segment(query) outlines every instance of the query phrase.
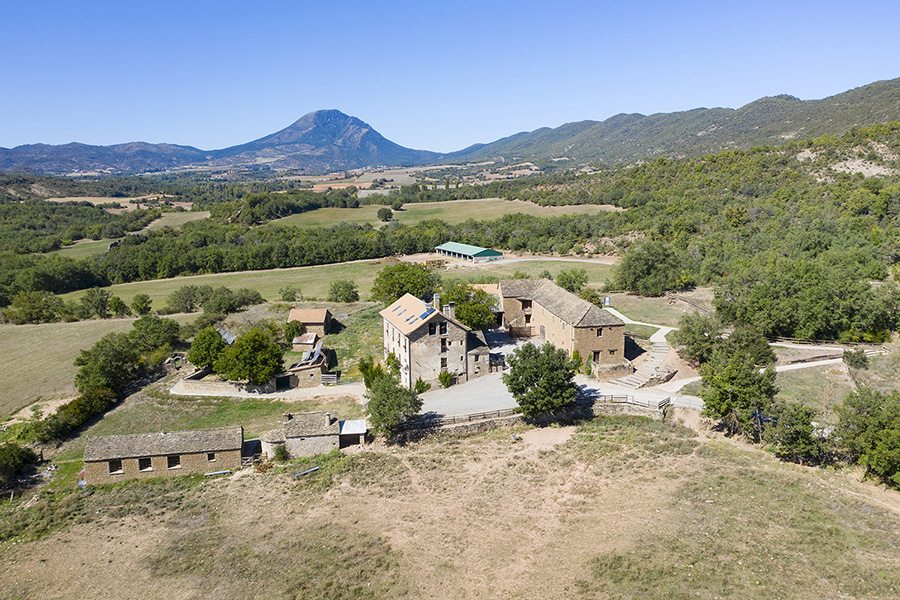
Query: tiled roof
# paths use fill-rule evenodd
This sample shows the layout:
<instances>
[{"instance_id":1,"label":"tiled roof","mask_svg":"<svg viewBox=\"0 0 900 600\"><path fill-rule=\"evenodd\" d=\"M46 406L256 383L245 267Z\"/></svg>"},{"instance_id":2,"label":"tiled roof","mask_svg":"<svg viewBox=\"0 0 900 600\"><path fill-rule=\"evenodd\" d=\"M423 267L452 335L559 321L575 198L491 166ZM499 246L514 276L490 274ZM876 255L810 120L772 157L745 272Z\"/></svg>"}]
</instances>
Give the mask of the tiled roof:
<instances>
[{"instance_id":1,"label":"tiled roof","mask_svg":"<svg viewBox=\"0 0 900 600\"><path fill-rule=\"evenodd\" d=\"M599 327L625 324L618 317L587 301L565 290L551 281L544 279L536 279L532 280L523 279L519 280L500 280L500 287L501 296L505 297L530 299L565 322L575 327Z\"/></svg>"},{"instance_id":2,"label":"tiled roof","mask_svg":"<svg viewBox=\"0 0 900 600\"><path fill-rule=\"evenodd\" d=\"M304 437L322 435L338 435L340 431L340 426L339 421L334 414L323 411L318 412L290 413L284 415L283 425L285 437L289 438Z\"/></svg>"},{"instance_id":3,"label":"tiled roof","mask_svg":"<svg viewBox=\"0 0 900 600\"><path fill-rule=\"evenodd\" d=\"M182 431L88 437L83 459L88 462L115 459L222 451L231 450L241 450L243 442L243 430L240 426L227 427Z\"/></svg>"},{"instance_id":4,"label":"tiled roof","mask_svg":"<svg viewBox=\"0 0 900 600\"><path fill-rule=\"evenodd\" d=\"M295 321L299 321L305 324L324 324L326 320L326 316L329 312L328 309L303 309L295 308L290 311L288 322Z\"/></svg>"},{"instance_id":5,"label":"tiled roof","mask_svg":"<svg viewBox=\"0 0 900 600\"><path fill-rule=\"evenodd\" d=\"M404 335L408 335L420 327L424 323L437 319L437 315L441 313L420 299L408 293L380 312L382 317L401 331Z\"/></svg>"}]
</instances>

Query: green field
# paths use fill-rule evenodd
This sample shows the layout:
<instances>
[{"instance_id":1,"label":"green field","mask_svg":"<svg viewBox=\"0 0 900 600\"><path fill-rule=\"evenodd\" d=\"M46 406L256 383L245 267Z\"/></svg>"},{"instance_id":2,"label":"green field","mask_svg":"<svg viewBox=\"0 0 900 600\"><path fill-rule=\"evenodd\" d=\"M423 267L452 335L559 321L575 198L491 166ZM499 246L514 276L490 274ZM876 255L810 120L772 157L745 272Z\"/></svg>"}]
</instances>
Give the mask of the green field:
<instances>
[{"instance_id":1,"label":"green field","mask_svg":"<svg viewBox=\"0 0 900 600\"><path fill-rule=\"evenodd\" d=\"M224 286L234 289L244 287L258 290L266 300L279 300L278 289L288 284L300 289L305 298L326 298L331 281L337 279L350 279L358 285L361 299L368 299L375 276L386 266L378 261L357 261L354 262L285 269L202 275L115 285L107 288L112 294L120 297L129 304L136 294L147 293L151 298L154 309L161 308L174 290L185 285L210 285L214 287ZM608 277L612 266L600 263L588 263L535 259L519 262L471 266L437 271L443 279L476 281L485 277L510 278L517 270L535 276L547 269L555 276L562 269L584 268L588 275L589 284L598 285ZM84 295L84 290L63 295L66 300L77 299Z\"/></svg>"},{"instance_id":2,"label":"green field","mask_svg":"<svg viewBox=\"0 0 900 600\"><path fill-rule=\"evenodd\" d=\"M95 342L108 333L130 331L133 318L121 319L95 320L68 323L55 323L35 325L0 325L0 346L3 350L0 360L0 416L7 416L30 404L39 397L59 397L75 393L73 381L77 369L73 362L81 350L90 348ZM171 317L182 323L192 319L194 315L179 315Z\"/></svg>"},{"instance_id":3,"label":"green field","mask_svg":"<svg viewBox=\"0 0 900 600\"><path fill-rule=\"evenodd\" d=\"M613 209L611 207L596 205L584 205L549 207L544 207L528 202L493 199L480 199L478 200L460 200L441 202L404 204L403 210L394 212L394 220L404 224L411 225L430 219L440 219L452 224L464 222L469 219L484 220L496 219L508 214L520 213L545 217L573 214L595 214ZM328 227L344 222L348 223L380 225L384 223L375 216L382 205L365 205L358 208L324 208L275 220L270 225L275 226Z\"/></svg>"},{"instance_id":4,"label":"green field","mask_svg":"<svg viewBox=\"0 0 900 600\"><path fill-rule=\"evenodd\" d=\"M69 246L64 247L57 251L61 255L78 259L105 253L113 239L92 240L80 240ZM168 227L178 228L188 222L204 219L209 216L208 210L198 212L168 212L145 228L144 231Z\"/></svg>"},{"instance_id":5,"label":"green field","mask_svg":"<svg viewBox=\"0 0 900 600\"><path fill-rule=\"evenodd\" d=\"M69 246L66 246L54 252L61 255L76 259L84 258L101 254L106 252L111 242L116 241L113 239L104 239L100 240L80 240Z\"/></svg>"},{"instance_id":6,"label":"green field","mask_svg":"<svg viewBox=\"0 0 900 600\"><path fill-rule=\"evenodd\" d=\"M144 229L151 230L166 227L178 228L188 222L201 220L209 217L209 211L187 211L183 212L169 212L163 213L162 217L153 222Z\"/></svg>"},{"instance_id":7,"label":"green field","mask_svg":"<svg viewBox=\"0 0 900 600\"><path fill-rule=\"evenodd\" d=\"M847 375L842 364L819 366L777 373L776 384L779 390L776 398L785 401L796 401L816 409L818 414L816 418L832 423L837 423L837 415L834 409L841 404L848 394L854 390L853 383Z\"/></svg>"},{"instance_id":8,"label":"green field","mask_svg":"<svg viewBox=\"0 0 900 600\"><path fill-rule=\"evenodd\" d=\"M620 292L606 293L611 299L611 307L621 312L633 320L668 326L677 326L680 318L685 314L697 312L697 309L690 305L680 301L670 304L666 297L642 297L637 295ZM694 291L686 293L679 293L679 296L684 296L712 310L712 305L709 299L709 289L699 288Z\"/></svg>"}]
</instances>

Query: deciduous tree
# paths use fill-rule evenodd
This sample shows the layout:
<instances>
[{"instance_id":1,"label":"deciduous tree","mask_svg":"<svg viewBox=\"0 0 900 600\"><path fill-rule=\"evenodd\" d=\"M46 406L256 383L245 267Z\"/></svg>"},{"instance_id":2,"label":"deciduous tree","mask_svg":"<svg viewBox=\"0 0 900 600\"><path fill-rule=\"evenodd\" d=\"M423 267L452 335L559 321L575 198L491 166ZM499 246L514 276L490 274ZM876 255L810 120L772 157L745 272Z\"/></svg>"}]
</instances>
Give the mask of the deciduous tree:
<instances>
[{"instance_id":1,"label":"deciduous tree","mask_svg":"<svg viewBox=\"0 0 900 600\"><path fill-rule=\"evenodd\" d=\"M551 343L546 343L540 348L529 342L508 355L509 372L502 375L503 380L519 405L519 411L528 419L539 415L555 413L576 400L577 389L573 380L574 374L579 365L575 365L564 350L556 348Z\"/></svg>"}]
</instances>

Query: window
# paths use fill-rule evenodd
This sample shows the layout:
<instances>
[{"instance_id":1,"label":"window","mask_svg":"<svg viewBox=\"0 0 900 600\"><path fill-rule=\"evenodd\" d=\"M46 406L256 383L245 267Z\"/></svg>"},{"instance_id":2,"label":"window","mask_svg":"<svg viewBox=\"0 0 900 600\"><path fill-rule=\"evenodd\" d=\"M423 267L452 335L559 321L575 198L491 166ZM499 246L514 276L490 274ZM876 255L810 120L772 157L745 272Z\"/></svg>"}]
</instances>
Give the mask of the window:
<instances>
[{"instance_id":1,"label":"window","mask_svg":"<svg viewBox=\"0 0 900 600\"><path fill-rule=\"evenodd\" d=\"M447 322L442 322L439 324L439 328L440 334L447 334Z\"/></svg>"},{"instance_id":2,"label":"window","mask_svg":"<svg viewBox=\"0 0 900 600\"><path fill-rule=\"evenodd\" d=\"M446 352L447 350L447 339L445 338L441 338L441 352Z\"/></svg>"},{"instance_id":3,"label":"window","mask_svg":"<svg viewBox=\"0 0 900 600\"><path fill-rule=\"evenodd\" d=\"M602 328L598 328L596 332L597 337L602 337Z\"/></svg>"},{"instance_id":4,"label":"window","mask_svg":"<svg viewBox=\"0 0 900 600\"><path fill-rule=\"evenodd\" d=\"M436 331L436 324L434 323L430 323L429 326L429 335L435 335Z\"/></svg>"},{"instance_id":5,"label":"window","mask_svg":"<svg viewBox=\"0 0 900 600\"><path fill-rule=\"evenodd\" d=\"M217 458L217 456L215 452L209 452L211 453L207 453L207 458L208 462L215 462Z\"/></svg>"},{"instance_id":6,"label":"window","mask_svg":"<svg viewBox=\"0 0 900 600\"><path fill-rule=\"evenodd\" d=\"M525 299L521 300L521 305L523 310L528 310L532 308L532 301L530 300L523 300Z\"/></svg>"},{"instance_id":7,"label":"window","mask_svg":"<svg viewBox=\"0 0 900 600\"><path fill-rule=\"evenodd\" d=\"M167 465L168 469L176 469L181 468L181 464L180 455L171 455L167 457Z\"/></svg>"},{"instance_id":8,"label":"window","mask_svg":"<svg viewBox=\"0 0 900 600\"><path fill-rule=\"evenodd\" d=\"M139 471L144 472L151 471L153 470L151 458L150 457L138 458L138 465Z\"/></svg>"},{"instance_id":9,"label":"window","mask_svg":"<svg viewBox=\"0 0 900 600\"><path fill-rule=\"evenodd\" d=\"M524 314L524 321L525 325L529 325L531 321L531 316L530 314L526 314L525 316Z\"/></svg>"},{"instance_id":10,"label":"window","mask_svg":"<svg viewBox=\"0 0 900 600\"><path fill-rule=\"evenodd\" d=\"M123 464L121 459L114 459L109 461L108 462L108 470L109 474L121 474L124 472L123 468Z\"/></svg>"},{"instance_id":11,"label":"window","mask_svg":"<svg viewBox=\"0 0 900 600\"><path fill-rule=\"evenodd\" d=\"M479 360L479 355L475 355L474 358L474 362L478 362Z\"/></svg>"},{"instance_id":12,"label":"window","mask_svg":"<svg viewBox=\"0 0 900 600\"><path fill-rule=\"evenodd\" d=\"M446 357L442 357L441 360L441 369L446 369L447 365L447 359Z\"/></svg>"},{"instance_id":13,"label":"window","mask_svg":"<svg viewBox=\"0 0 900 600\"><path fill-rule=\"evenodd\" d=\"M615 349L610 349L609 352L610 356L615 355L616 351Z\"/></svg>"},{"instance_id":14,"label":"window","mask_svg":"<svg viewBox=\"0 0 900 600\"><path fill-rule=\"evenodd\" d=\"M593 361L595 362L599 362L601 353L600 351L594 351L593 354Z\"/></svg>"}]
</instances>

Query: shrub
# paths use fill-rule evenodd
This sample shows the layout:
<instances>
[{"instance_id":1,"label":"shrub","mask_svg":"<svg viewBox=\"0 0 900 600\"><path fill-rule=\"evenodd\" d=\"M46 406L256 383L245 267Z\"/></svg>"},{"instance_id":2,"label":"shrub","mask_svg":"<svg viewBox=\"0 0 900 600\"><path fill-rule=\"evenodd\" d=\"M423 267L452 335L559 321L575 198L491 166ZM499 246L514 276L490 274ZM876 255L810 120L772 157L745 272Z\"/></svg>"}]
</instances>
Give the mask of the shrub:
<instances>
[{"instance_id":1,"label":"shrub","mask_svg":"<svg viewBox=\"0 0 900 600\"><path fill-rule=\"evenodd\" d=\"M438 380L441 386L446 389L451 385L452 377L451 373L445 371L439 374Z\"/></svg>"},{"instance_id":2,"label":"shrub","mask_svg":"<svg viewBox=\"0 0 900 600\"><path fill-rule=\"evenodd\" d=\"M863 349L858 349L856 350L845 350L842 356L843 362L847 364L850 367L856 369L868 369L869 365L869 360Z\"/></svg>"},{"instance_id":3,"label":"shrub","mask_svg":"<svg viewBox=\"0 0 900 600\"><path fill-rule=\"evenodd\" d=\"M425 392L431 389L431 384L424 382L420 376L414 384L414 390L416 394L420 394Z\"/></svg>"},{"instance_id":4,"label":"shrub","mask_svg":"<svg viewBox=\"0 0 900 600\"><path fill-rule=\"evenodd\" d=\"M0 486L4 486L8 484L20 475L26 472L34 464L38 461L38 457L35 452L28 448L12 443L5 443L0 446Z\"/></svg>"},{"instance_id":5,"label":"shrub","mask_svg":"<svg viewBox=\"0 0 900 600\"><path fill-rule=\"evenodd\" d=\"M286 446L285 444L280 444L276 446L274 453L274 460L278 462L286 462L289 458Z\"/></svg>"}]
</instances>

